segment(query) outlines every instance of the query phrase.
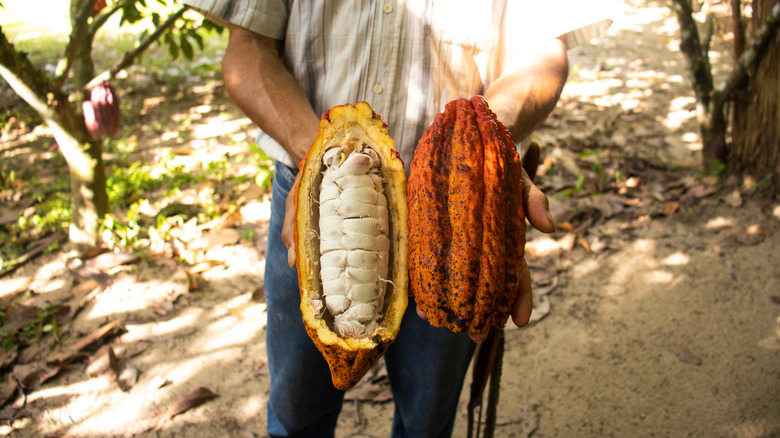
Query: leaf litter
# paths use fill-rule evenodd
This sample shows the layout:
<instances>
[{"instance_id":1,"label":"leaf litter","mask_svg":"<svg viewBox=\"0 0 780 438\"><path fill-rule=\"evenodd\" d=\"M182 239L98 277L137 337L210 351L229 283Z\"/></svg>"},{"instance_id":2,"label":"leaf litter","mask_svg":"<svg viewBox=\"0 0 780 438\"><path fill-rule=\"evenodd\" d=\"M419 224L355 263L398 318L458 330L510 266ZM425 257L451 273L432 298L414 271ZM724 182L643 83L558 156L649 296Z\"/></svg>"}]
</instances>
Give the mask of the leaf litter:
<instances>
[{"instance_id":1,"label":"leaf litter","mask_svg":"<svg viewBox=\"0 0 780 438\"><path fill-rule=\"evenodd\" d=\"M681 237L660 225L665 218L684 221L706 207L723 204L736 211L745 208L756 187L741 181L718 181L690 176L696 163L669 153L671 139L658 127L654 111L626 111L619 106L606 106L566 97L535 137L545 154L536 182L548 196L558 231L550 237L531 230L528 235L527 255L537 304L533 318L537 323L556 310L554 295L567 280L573 266L586 257L603 257L624 247L638 232L652 230L675 247L725 252L741 246L758 245L776 232L776 219L739 220L715 231L695 231L695 237ZM131 396L147 377L157 399L166 400L167 390L183 392L173 371L142 374L140 363L157 349L175 347L182 339L201 338L211 315L193 319L190 327L167 331L146 330L147 337L119 336L126 326L162 325L189 307L218 305L216 294L245 294L252 303L265 305L261 275L253 274L264 260L255 259L229 265L243 254L232 250L247 244L263 256L267 219L250 218L250 208L231 211L226 207L214 221L202 223L193 216L170 228L171 239L150 242L157 250L148 258L98 247L72 257L66 264L64 277L69 296L57 304L63 311L57 319L61 344L53 341L54 332L47 332L39 343L3 351L2 371L6 377L1 402L14 410L3 413L5 419L24 415L19 396L27 396L48 382L56 381L74 370L87 373L90 378L120 379ZM194 408L219 397L210 387L198 385L198 389L159 404L163 414L158 418L151 412L144 430L162 428L159 419L174 421ZM356 403L387 404L391 399L387 378L381 369L369 375L344 397ZM19 314L14 326L29 319L44 305L28 303L41 296L28 281L1 298L6 315ZM502 424L523 423L522 436L531 436L539 426L537 405L523 405L521 415L503 415ZM118 319L103 317L96 328L83 322L84 310L117 294L112 306ZM51 237L36 236L37 243L16 268L0 272L0 277L23 272L53 241ZM0 211L1 224L35 205L22 196ZM667 350L685 364L700 365L703 359L683 345L670 345ZM235 195L244 208L267 194L252 183ZM224 316L242 321L253 316L253 307L241 303L224 307ZM265 362L255 357L244 362L255 370L249 377L267 378ZM257 228L259 237L249 242L239 231ZM196 147L183 155L196 160ZM129 290L123 295L117 292L124 284ZM225 398L237 397L220 389ZM124 311L131 304L141 310ZM130 290L129 283L145 286ZM780 301L778 295L769 295L774 302ZM153 276L163 278L152 285ZM225 280L232 275L240 280Z\"/></svg>"}]
</instances>

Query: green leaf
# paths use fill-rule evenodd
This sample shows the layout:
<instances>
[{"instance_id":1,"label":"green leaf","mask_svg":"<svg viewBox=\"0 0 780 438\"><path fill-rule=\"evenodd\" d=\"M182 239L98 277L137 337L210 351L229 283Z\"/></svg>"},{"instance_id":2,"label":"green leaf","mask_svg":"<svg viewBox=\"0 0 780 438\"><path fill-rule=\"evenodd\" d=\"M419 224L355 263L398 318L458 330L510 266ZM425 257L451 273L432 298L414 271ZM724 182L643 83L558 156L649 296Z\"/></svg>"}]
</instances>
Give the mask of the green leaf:
<instances>
[{"instance_id":1,"label":"green leaf","mask_svg":"<svg viewBox=\"0 0 780 438\"><path fill-rule=\"evenodd\" d=\"M189 30L188 32L189 36L193 38L196 42L200 50L204 50L204 44L202 35L200 35L197 31L193 30Z\"/></svg>"},{"instance_id":2,"label":"green leaf","mask_svg":"<svg viewBox=\"0 0 780 438\"><path fill-rule=\"evenodd\" d=\"M186 36L183 32L180 36L180 44L181 50L185 58L189 60L193 60L193 48L189 41L186 38Z\"/></svg>"},{"instance_id":3,"label":"green leaf","mask_svg":"<svg viewBox=\"0 0 780 438\"><path fill-rule=\"evenodd\" d=\"M580 175L577 179L576 183L575 184L575 190L577 191L581 190L584 185L585 181L585 177L584 175Z\"/></svg>"}]
</instances>

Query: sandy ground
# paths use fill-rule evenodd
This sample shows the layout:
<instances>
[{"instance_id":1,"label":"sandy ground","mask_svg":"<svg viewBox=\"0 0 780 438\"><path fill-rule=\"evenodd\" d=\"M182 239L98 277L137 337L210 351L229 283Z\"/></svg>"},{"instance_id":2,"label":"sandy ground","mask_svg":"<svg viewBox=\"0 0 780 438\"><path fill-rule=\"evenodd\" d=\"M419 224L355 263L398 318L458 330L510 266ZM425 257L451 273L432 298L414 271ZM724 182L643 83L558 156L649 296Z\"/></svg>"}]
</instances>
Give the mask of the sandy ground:
<instances>
[{"instance_id":1,"label":"sandy ground","mask_svg":"<svg viewBox=\"0 0 780 438\"><path fill-rule=\"evenodd\" d=\"M501 386L497 437L681 436L754 438L780 436L780 203L757 195L749 181L733 180L723 186L701 183L690 175L690 162L696 159L692 104L681 56L673 50L677 27L663 3L626 1L620 4L615 24L606 37L571 53L572 75L559 109L537 136L548 161L543 165L542 188L552 196L577 178L552 169L566 167L571 153L597 148L599 165L631 174L639 184L614 188L610 195L554 196L552 208L561 226L552 236L529 234L529 256L537 303L534 323L524 329L508 328ZM37 389L5 406L18 419L1 427L0 432L21 437L56 436L103 437L264 436L268 383L264 342L265 309L261 287L268 204L263 198L241 205L241 227L256 229L258 238L249 242L230 228L201 229L181 241L209 261L195 269L161 256L99 266L97 258L90 262L110 280L92 286L69 270L75 253L64 251L40 257L1 281L0 288L22 290L37 304L66 302L79 310L62 330L59 345L51 336L20 353L14 375L30 376L34 367L52 369L45 361L114 320L120 326L96 343L112 347L118 377L99 365L107 355L87 348L89 358L77 355ZM344 404L337 437L389 437L393 406L380 375ZM465 390L454 436L466 437ZM2 388L4 399L15 387L7 381ZM568 168L590 178L590 172ZM686 175L670 169L689 169Z\"/></svg>"}]
</instances>

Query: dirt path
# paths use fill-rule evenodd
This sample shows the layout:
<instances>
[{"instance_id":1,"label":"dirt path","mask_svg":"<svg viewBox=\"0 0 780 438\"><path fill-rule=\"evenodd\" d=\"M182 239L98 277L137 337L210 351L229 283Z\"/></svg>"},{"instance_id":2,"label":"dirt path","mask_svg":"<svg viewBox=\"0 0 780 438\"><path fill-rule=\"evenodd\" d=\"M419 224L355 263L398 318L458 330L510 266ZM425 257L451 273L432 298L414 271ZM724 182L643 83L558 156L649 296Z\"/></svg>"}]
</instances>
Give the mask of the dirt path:
<instances>
[{"instance_id":1,"label":"dirt path","mask_svg":"<svg viewBox=\"0 0 780 438\"><path fill-rule=\"evenodd\" d=\"M536 137L545 153L540 184L550 196L559 231L550 236L530 233L528 249L536 296L536 322L524 329L508 329L497 437L688 436L754 438L780 435L780 203L756 196L756 182L731 180L721 187L695 178L691 162L697 158L692 94L687 85L682 57L674 51L677 27L668 9L660 2L629 0L619 2L615 25L604 38L571 53L572 73L559 109ZM192 268L167 257L117 259L109 254L75 265L76 253L61 252L41 257L0 282L0 288L25 292L34 304L66 303L74 314L62 328L58 345L52 335L19 353L13 375L44 383L7 404L2 415L18 418L0 432L14 436L230 436L243 437L264 436L268 381L264 345L265 306L261 289L268 204L260 198L240 205L238 226L182 228L180 236L188 250L202 253L209 262ZM338 437L388 437L393 408L382 373L350 395L339 422ZM95 341L80 354L65 348L85 339ZM462 407L454 436L465 437L465 411ZM17 388L8 379L0 388L4 400ZM255 229L257 238L249 241L234 228ZM98 337L94 332L115 320L119 326Z\"/></svg>"}]
</instances>

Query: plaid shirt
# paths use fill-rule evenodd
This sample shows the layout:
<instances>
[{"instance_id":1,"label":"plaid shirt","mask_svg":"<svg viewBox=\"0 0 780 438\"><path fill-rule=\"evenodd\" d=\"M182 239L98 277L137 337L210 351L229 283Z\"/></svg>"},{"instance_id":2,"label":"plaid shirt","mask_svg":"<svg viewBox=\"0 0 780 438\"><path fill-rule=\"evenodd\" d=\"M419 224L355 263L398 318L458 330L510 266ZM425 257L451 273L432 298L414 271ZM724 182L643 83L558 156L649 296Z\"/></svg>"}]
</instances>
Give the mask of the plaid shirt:
<instances>
[{"instance_id":1,"label":"plaid shirt","mask_svg":"<svg viewBox=\"0 0 780 438\"><path fill-rule=\"evenodd\" d=\"M416 143L435 116L452 99L480 94L525 50L520 43L543 37L553 38L563 32L548 17L549 2L534 0L382 0L309 0L184 0L185 4L199 11L218 24L232 23L266 36L284 41L283 57L287 67L305 91L316 113L320 114L336 105L366 101L385 121L408 170ZM277 142L260 131L256 140L269 156L295 169L296 164Z\"/></svg>"}]
</instances>

